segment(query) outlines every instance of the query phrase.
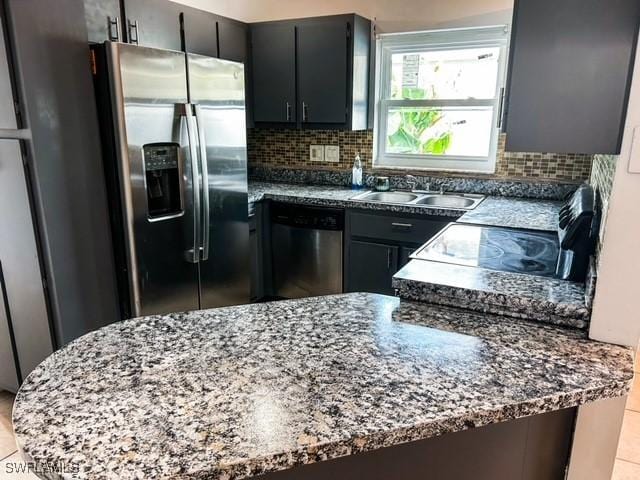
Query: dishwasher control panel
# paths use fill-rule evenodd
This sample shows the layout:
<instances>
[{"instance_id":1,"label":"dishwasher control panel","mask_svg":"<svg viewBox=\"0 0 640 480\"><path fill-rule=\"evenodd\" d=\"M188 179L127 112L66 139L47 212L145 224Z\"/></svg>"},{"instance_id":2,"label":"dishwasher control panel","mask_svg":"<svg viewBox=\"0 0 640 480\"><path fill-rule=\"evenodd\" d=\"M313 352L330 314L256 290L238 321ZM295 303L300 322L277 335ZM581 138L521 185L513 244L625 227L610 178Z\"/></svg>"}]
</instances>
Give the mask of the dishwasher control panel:
<instances>
[{"instance_id":1,"label":"dishwasher control panel","mask_svg":"<svg viewBox=\"0 0 640 480\"><path fill-rule=\"evenodd\" d=\"M340 231L344 230L344 211L337 209L332 209L302 206L286 204L274 203L271 208L271 219L272 223L303 228Z\"/></svg>"}]
</instances>

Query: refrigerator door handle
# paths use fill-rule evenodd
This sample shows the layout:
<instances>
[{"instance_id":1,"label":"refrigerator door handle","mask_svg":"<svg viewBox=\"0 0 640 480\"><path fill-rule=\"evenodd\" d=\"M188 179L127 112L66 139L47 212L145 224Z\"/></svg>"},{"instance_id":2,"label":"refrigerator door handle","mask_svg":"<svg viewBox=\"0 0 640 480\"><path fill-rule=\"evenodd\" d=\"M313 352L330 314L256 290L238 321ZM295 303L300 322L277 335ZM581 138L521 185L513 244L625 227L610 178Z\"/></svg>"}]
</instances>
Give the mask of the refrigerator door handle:
<instances>
[{"instance_id":1,"label":"refrigerator door handle","mask_svg":"<svg viewBox=\"0 0 640 480\"><path fill-rule=\"evenodd\" d=\"M208 165L206 142L202 118L202 111L200 105L195 105L195 119L197 127L201 167L202 183L202 222L201 227L202 239L200 255L200 259L204 261L208 260L210 244L210 213Z\"/></svg>"},{"instance_id":2,"label":"refrigerator door handle","mask_svg":"<svg viewBox=\"0 0 640 480\"><path fill-rule=\"evenodd\" d=\"M193 246L185 252L186 260L191 263L199 263L200 241L201 200L200 196L201 184L199 168L199 154L197 148L197 126L192 112L192 108L191 104L183 104L184 110L182 114L186 120L189 158L191 166L191 171L193 195L194 214L193 217Z\"/></svg>"}]
</instances>

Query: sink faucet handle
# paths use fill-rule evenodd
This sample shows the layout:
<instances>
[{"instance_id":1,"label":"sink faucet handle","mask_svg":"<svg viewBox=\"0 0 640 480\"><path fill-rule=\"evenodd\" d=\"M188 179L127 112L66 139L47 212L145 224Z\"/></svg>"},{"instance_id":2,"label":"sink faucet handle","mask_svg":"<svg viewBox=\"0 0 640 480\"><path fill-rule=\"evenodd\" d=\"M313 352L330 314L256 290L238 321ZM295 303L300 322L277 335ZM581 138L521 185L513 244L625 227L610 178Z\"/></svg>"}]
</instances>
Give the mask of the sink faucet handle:
<instances>
[{"instance_id":1,"label":"sink faucet handle","mask_svg":"<svg viewBox=\"0 0 640 480\"><path fill-rule=\"evenodd\" d=\"M411 190L415 190L416 189L418 185L418 181L416 177L412 175L408 174L405 176L406 182Z\"/></svg>"}]
</instances>

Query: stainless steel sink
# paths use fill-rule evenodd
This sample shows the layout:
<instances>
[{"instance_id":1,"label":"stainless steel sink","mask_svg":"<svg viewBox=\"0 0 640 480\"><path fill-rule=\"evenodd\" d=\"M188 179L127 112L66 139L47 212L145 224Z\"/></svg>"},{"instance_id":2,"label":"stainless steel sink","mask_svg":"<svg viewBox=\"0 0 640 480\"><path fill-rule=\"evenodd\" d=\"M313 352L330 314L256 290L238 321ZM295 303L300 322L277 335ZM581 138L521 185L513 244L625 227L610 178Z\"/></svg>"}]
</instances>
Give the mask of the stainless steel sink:
<instances>
[{"instance_id":1,"label":"stainless steel sink","mask_svg":"<svg viewBox=\"0 0 640 480\"><path fill-rule=\"evenodd\" d=\"M374 202L429 207L436 208L470 210L474 208L485 198L483 195L461 194L436 193L428 191L420 191L416 190L411 192L405 191L390 191L386 192L368 191L357 195L351 198L353 201Z\"/></svg>"},{"instance_id":2,"label":"stainless steel sink","mask_svg":"<svg viewBox=\"0 0 640 480\"><path fill-rule=\"evenodd\" d=\"M379 202L386 203L409 203L417 199L418 199L419 195L413 193L407 192L401 192L397 191L389 192L381 192L371 191L357 197L358 200Z\"/></svg>"},{"instance_id":3,"label":"stainless steel sink","mask_svg":"<svg viewBox=\"0 0 640 480\"><path fill-rule=\"evenodd\" d=\"M419 199L414 204L426 205L445 208L464 209L468 209L477 202L473 199L459 196L449 195L435 195L431 196L427 196Z\"/></svg>"}]
</instances>

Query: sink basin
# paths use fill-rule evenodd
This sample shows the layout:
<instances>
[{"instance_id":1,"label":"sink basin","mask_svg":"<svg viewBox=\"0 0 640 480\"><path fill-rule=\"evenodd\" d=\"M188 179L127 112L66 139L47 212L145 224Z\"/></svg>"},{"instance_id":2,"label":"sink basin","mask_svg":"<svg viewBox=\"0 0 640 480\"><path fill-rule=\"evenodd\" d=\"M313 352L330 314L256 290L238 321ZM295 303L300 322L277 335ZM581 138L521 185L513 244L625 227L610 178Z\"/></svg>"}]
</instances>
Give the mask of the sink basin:
<instances>
[{"instance_id":1,"label":"sink basin","mask_svg":"<svg viewBox=\"0 0 640 480\"><path fill-rule=\"evenodd\" d=\"M358 197L358 200L365 201L383 202L392 203L408 203L413 201L417 199L419 195L407 192L370 192Z\"/></svg>"},{"instance_id":2,"label":"sink basin","mask_svg":"<svg viewBox=\"0 0 640 480\"><path fill-rule=\"evenodd\" d=\"M427 196L419 199L415 204L427 205L431 206L447 208L469 208L477 202L474 199L457 196L447 195L436 195L432 196Z\"/></svg>"},{"instance_id":3,"label":"sink basin","mask_svg":"<svg viewBox=\"0 0 640 480\"><path fill-rule=\"evenodd\" d=\"M447 194L415 190L411 192L405 191L389 191L385 192L371 191L365 192L352 197L352 200L364 202L376 202L394 204L402 204L410 206L418 206L448 209L470 210L476 207L485 197L481 195L469 194Z\"/></svg>"}]
</instances>

